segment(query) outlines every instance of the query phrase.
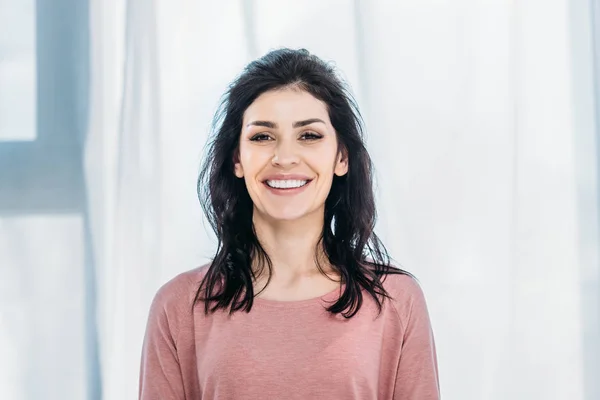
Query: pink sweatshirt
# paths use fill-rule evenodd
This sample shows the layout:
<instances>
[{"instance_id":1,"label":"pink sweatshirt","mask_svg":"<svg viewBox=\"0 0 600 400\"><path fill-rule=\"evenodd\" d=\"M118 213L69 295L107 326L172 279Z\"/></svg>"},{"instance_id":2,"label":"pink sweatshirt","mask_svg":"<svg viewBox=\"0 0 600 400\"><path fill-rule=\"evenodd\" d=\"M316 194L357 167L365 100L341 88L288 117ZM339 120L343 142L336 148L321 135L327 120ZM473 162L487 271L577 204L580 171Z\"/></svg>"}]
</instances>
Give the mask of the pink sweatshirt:
<instances>
[{"instance_id":1,"label":"pink sweatshirt","mask_svg":"<svg viewBox=\"0 0 600 400\"><path fill-rule=\"evenodd\" d=\"M230 316L223 310L205 317L203 305L198 305L192 314L191 306L198 284L206 270L204 266L177 276L159 290L151 306L142 355L140 382L140 400L349 400L435 400L440 398L436 353L433 335L423 292L415 280L405 275L388 275L383 285L394 300L386 299L381 315L377 318L376 304L368 293L363 292L363 306L352 319L332 315L324 310L325 302L335 300L339 294L338 289L320 298L298 301L279 301L256 298L250 313L236 312Z\"/></svg>"}]
</instances>

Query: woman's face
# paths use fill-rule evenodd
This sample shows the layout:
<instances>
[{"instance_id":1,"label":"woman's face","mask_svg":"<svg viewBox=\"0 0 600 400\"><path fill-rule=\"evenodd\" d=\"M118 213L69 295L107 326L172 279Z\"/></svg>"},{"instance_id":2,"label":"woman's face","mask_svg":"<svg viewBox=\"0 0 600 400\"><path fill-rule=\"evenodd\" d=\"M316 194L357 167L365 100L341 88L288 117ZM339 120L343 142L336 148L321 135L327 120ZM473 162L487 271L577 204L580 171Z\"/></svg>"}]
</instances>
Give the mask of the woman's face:
<instances>
[{"instance_id":1,"label":"woman's face","mask_svg":"<svg viewBox=\"0 0 600 400\"><path fill-rule=\"evenodd\" d=\"M244 178L247 189L254 204L254 212L269 220L293 220L312 215L322 216L325 202L330 190L334 174L342 177L348 170L347 157L339 151L336 133L330 121L325 103L317 99L307 92L297 89L285 89L266 92L259 96L245 111L243 118L239 149L239 154L235 161L235 173L238 178Z\"/></svg>"}]
</instances>

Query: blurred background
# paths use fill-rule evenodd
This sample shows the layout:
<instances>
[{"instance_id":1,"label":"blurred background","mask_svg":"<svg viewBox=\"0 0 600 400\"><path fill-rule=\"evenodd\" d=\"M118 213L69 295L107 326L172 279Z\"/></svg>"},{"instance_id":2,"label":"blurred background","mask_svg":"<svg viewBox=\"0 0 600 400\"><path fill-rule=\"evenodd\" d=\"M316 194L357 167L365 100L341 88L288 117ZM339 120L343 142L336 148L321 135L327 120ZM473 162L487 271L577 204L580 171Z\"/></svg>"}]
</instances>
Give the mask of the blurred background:
<instances>
[{"instance_id":1,"label":"blurred background","mask_svg":"<svg viewBox=\"0 0 600 400\"><path fill-rule=\"evenodd\" d=\"M149 304L158 287L177 274L207 262L217 244L196 200L195 183L212 117L222 93L247 62L277 47L305 48L334 63L352 87L366 121L369 148L377 170L378 232L399 265L417 275L427 298L438 350L442 396L449 400L600 400L600 247L599 226L600 6L598 0L330 0L326 1L58 0L0 0L0 399L121 400L137 398L139 359Z\"/></svg>"}]
</instances>

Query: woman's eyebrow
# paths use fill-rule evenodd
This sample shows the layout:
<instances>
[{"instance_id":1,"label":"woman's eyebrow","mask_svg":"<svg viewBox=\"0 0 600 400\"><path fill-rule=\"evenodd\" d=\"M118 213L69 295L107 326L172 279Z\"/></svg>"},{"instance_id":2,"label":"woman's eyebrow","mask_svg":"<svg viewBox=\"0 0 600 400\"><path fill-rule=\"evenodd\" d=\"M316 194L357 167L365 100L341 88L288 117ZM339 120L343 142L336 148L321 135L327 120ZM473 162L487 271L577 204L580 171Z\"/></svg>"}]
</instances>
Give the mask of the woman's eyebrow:
<instances>
[{"instance_id":1,"label":"woman's eyebrow","mask_svg":"<svg viewBox=\"0 0 600 400\"><path fill-rule=\"evenodd\" d=\"M294 128L302 127L314 123L321 123L325 124L326 123L322 120L318 118L312 118L306 120L294 122L293 125Z\"/></svg>"},{"instance_id":2,"label":"woman's eyebrow","mask_svg":"<svg viewBox=\"0 0 600 400\"><path fill-rule=\"evenodd\" d=\"M257 120L258 121L253 121L247 124L247 127L252 126L260 126L275 129L279 128L277 123L271 121ZM313 123L321 123L325 124L325 122L318 118L312 118L304 120L300 121L293 122L293 128L303 127L309 125Z\"/></svg>"},{"instance_id":3,"label":"woman's eyebrow","mask_svg":"<svg viewBox=\"0 0 600 400\"><path fill-rule=\"evenodd\" d=\"M275 129L279 126L275 123L270 121L266 121L256 120L258 121L253 121L247 124L247 127L249 127L253 125L256 126L260 126L269 128L274 129Z\"/></svg>"}]
</instances>

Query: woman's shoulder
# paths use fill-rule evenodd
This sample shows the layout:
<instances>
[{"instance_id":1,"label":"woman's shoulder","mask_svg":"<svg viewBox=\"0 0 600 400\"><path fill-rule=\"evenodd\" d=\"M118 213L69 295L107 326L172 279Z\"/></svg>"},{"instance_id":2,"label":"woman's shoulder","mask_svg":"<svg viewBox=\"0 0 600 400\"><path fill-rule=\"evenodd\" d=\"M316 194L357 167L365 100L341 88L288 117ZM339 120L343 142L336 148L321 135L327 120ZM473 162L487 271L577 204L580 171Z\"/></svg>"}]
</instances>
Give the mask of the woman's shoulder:
<instances>
[{"instance_id":1,"label":"woman's shoulder","mask_svg":"<svg viewBox=\"0 0 600 400\"><path fill-rule=\"evenodd\" d=\"M419 312L426 308L425 296L421 285L413 275L405 273L397 268L393 267L396 271L386 274L381 278L383 286L390 297L390 301L393 307L402 319L409 317L415 311Z\"/></svg>"},{"instance_id":2,"label":"woman's shoulder","mask_svg":"<svg viewBox=\"0 0 600 400\"><path fill-rule=\"evenodd\" d=\"M161 309L170 314L179 313L186 310L190 310L193 304L196 293L200 283L210 264L206 264L190 270L180 273L162 285L155 294L153 302L153 308L157 309Z\"/></svg>"},{"instance_id":3,"label":"woman's shoulder","mask_svg":"<svg viewBox=\"0 0 600 400\"><path fill-rule=\"evenodd\" d=\"M422 291L420 284L412 274L393 266L390 266L391 272L384 274L381 279L386 290L393 291L395 294L412 296Z\"/></svg>"}]
</instances>

